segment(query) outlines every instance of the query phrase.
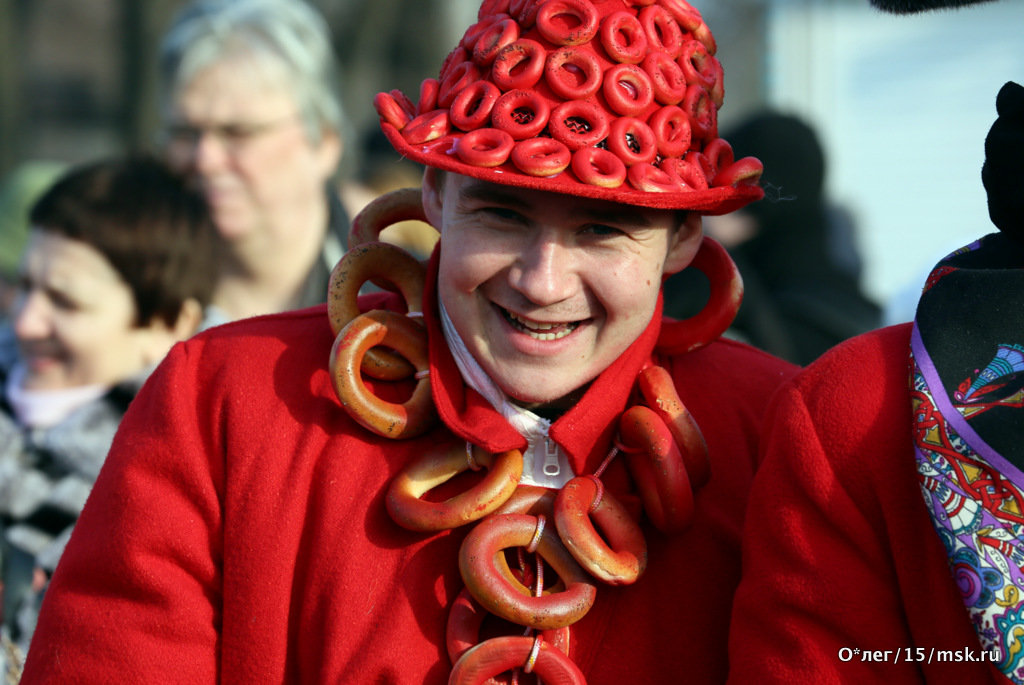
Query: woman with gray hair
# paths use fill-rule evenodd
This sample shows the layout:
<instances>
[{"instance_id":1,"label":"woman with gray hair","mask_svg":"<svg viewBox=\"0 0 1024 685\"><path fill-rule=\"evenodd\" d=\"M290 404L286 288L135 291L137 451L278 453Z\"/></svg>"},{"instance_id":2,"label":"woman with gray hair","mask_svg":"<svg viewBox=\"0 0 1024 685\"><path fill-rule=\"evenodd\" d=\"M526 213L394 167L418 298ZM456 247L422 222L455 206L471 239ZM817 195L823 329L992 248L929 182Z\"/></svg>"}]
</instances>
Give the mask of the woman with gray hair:
<instances>
[{"instance_id":1,"label":"woman with gray hair","mask_svg":"<svg viewBox=\"0 0 1024 685\"><path fill-rule=\"evenodd\" d=\"M171 165L188 174L203 191L227 248L220 264L213 306L230 320L324 302L330 270L343 252L348 225L347 216L331 185L342 151L342 110L336 91L335 65L328 28L322 16L303 0L196 0L181 11L164 38L161 53L165 153Z\"/></svg>"}]
</instances>

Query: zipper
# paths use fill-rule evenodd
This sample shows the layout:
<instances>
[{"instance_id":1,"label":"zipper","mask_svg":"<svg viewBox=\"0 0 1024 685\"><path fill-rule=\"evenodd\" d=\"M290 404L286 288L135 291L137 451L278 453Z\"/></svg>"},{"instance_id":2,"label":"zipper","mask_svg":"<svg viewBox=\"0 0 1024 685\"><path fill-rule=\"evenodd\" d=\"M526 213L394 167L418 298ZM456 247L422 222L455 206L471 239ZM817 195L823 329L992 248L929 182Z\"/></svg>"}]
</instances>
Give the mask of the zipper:
<instances>
[{"instance_id":1,"label":"zipper","mask_svg":"<svg viewBox=\"0 0 1024 685\"><path fill-rule=\"evenodd\" d=\"M545 475L549 477L557 477L561 471L560 462L558 456L558 445L546 435L544 437L544 457L542 470Z\"/></svg>"}]
</instances>

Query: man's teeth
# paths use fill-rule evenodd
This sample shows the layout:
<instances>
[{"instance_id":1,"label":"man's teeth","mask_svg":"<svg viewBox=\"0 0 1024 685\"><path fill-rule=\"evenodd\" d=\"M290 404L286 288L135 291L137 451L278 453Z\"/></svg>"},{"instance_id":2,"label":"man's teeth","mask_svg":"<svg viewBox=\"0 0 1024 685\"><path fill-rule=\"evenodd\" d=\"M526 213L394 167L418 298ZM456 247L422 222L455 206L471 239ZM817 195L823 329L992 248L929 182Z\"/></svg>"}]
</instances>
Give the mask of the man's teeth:
<instances>
[{"instance_id":1,"label":"man's teeth","mask_svg":"<svg viewBox=\"0 0 1024 685\"><path fill-rule=\"evenodd\" d=\"M517 329L535 339L543 341L551 341L560 339L570 334L578 326L579 322L557 323L545 323L532 321L521 318L511 312L505 310L506 317Z\"/></svg>"}]
</instances>

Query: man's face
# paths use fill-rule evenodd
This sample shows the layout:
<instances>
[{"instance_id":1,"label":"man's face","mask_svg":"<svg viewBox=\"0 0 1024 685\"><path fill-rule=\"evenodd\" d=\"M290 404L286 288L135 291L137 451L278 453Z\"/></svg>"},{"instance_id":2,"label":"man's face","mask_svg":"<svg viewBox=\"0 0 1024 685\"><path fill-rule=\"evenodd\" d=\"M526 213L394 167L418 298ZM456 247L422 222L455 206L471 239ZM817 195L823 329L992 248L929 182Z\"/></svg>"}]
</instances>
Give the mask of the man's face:
<instances>
[{"instance_id":1,"label":"man's face","mask_svg":"<svg viewBox=\"0 0 1024 685\"><path fill-rule=\"evenodd\" d=\"M493 184L450 173L440 185L435 171L429 169L424 180L424 205L428 218L441 232L439 297L461 337L478 363L506 394L523 405L552 405L589 383L615 360L644 330L653 315L663 274L681 270L692 260L701 240L699 215L691 214L681 226L675 211L649 209Z\"/></svg>"}]
</instances>

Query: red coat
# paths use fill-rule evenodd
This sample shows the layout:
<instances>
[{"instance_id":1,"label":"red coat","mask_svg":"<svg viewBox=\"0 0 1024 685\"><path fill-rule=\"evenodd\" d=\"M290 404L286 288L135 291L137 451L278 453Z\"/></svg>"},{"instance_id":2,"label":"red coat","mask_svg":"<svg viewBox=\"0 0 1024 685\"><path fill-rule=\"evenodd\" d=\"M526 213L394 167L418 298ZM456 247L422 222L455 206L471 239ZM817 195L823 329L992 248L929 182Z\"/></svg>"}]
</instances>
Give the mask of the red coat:
<instances>
[{"instance_id":1,"label":"red coat","mask_svg":"<svg viewBox=\"0 0 1024 685\"><path fill-rule=\"evenodd\" d=\"M980 683L991 682L990 665L965 658L979 658L980 646L921 494L912 447L908 324L867 334L839 346L806 369L777 395L766 424L765 456L752 493L744 537L744 577L736 597L730 643L731 683Z\"/></svg>"},{"instance_id":2,"label":"red coat","mask_svg":"<svg viewBox=\"0 0 1024 685\"><path fill-rule=\"evenodd\" d=\"M447 424L420 438L400 442L376 437L355 425L341 410L326 369L332 337L323 307L244 321L215 329L175 348L130 409L46 597L23 682L256 683L286 682L445 683L451 667L443 645L447 610L462 587L456 560L465 529L430 535L405 531L390 520L383 502L388 483L403 463L454 432L494 451L523 446L522 438L462 382L445 345L431 345L434 396ZM732 595L739 576L739 537L747 491L754 471L758 425L770 393L793 372L791 366L739 343L718 342L703 350L666 362L711 448L713 476L697 496L696 522L684 535L668 538L645 526L649 549L648 573L624 590L599 584L595 606L571 631L571 655L592 683L661 682L721 683L725 678L727 629ZM654 324L593 384L579 404L554 424L550 433L568 453L577 473L591 472L608 451L615 417L625 408L638 369L650 356L659 326ZM608 489L623 496L629 486L622 461L616 459L604 478ZM437 321L428 316L432 340L440 340Z\"/></svg>"}]
</instances>

